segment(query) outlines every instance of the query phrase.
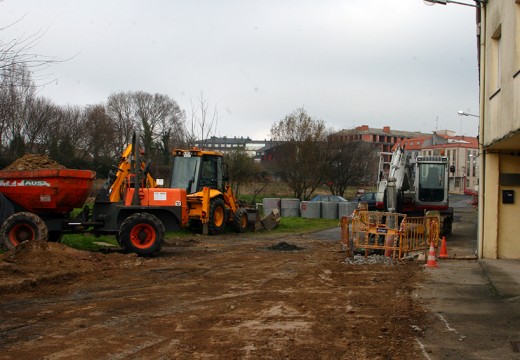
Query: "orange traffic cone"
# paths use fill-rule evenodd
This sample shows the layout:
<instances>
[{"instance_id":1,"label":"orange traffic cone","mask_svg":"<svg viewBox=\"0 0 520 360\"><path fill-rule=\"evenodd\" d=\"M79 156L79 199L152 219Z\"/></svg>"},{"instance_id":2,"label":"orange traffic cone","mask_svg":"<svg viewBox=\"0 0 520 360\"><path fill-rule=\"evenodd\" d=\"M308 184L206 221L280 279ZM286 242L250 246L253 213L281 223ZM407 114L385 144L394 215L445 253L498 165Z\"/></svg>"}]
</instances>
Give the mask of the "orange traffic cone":
<instances>
[{"instance_id":1,"label":"orange traffic cone","mask_svg":"<svg viewBox=\"0 0 520 360\"><path fill-rule=\"evenodd\" d=\"M432 241L430 246L428 258L425 267L432 267L437 268L438 266L435 257L435 251L433 243L433 241Z\"/></svg>"},{"instance_id":2,"label":"orange traffic cone","mask_svg":"<svg viewBox=\"0 0 520 360\"><path fill-rule=\"evenodd\" d=\"M441 247L439 255L440 258L448 258L449 256L447 251L446 240L444 236L443 236L442 240Z\"/></svg>"}]
</instances>

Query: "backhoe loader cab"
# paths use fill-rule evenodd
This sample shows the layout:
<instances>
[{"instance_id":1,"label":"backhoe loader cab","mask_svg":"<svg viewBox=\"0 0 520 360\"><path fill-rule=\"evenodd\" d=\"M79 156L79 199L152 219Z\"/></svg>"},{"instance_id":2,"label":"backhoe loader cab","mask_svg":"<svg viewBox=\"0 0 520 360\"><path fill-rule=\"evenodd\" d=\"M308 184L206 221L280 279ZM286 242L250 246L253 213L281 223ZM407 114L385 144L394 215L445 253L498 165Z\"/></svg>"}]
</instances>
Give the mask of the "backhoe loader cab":
<instances>
[{"instance_id":1,"label":"backhoe loader cab","mask_svg":"<svg viewBox=\"0 0 520 360\"><path fill-rule=\"evenodd\" d=\"M174 150L174 159L173 170L170 188L181 188L186 189L187 194L191 194L201 192L204 187L218 190L224 193L223 156L221 153L207 151L195 150L186 151L180 150Z\"/></svg>"},{"instance_id":2,"label":"backhoe loader cab","mask_svg":"<svg viewBox=\"0 0 520 360\"><path fill-rule=\"evenodd\" d=\"M217 234L223 232L227 223L231 223L238 232L246 231L248 224L247 209L240 207L227 182L228 178L224 171L223 154L219 152L196 149L186 150L174 149L173 154L173 166L170 187L175 188L185 189L187 194L188 210L188 216L192 224L201 225L203 234Z\"/></svg>"}]
</instances>

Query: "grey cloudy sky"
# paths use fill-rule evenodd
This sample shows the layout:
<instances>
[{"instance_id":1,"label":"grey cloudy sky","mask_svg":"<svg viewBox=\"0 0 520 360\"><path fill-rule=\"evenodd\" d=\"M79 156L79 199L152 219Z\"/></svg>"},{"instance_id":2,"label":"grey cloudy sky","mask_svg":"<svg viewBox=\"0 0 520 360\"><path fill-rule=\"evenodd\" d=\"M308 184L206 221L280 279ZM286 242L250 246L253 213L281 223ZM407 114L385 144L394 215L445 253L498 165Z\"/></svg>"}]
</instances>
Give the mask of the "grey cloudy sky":
<instances>
[{"instance_id":1,"label":"grey cloudy sky","mask_svg":"<svg viewBox=\"0 0 520 360\"><path fill-rule=\"evenodd\" d=\"M114 92L139 90L171 96L188 114L202 91L211 104L217 107L219 116L217 136L247 136L257 139L268 138L271 125L302 105L311 116L324 120L329 127L337 130L365 124L380 128L388 124L392 129L429 132L438 129L449 129L466 135L477 136L478 118L457 116L458 109L478 115L478 80L475 12L473 8L453 4L428 6L421 0L154 0L141 1L121 0L4 0L0 5L0 28L24 18L0 32L3 41L40 32L45 32L34 51L38 54L72 59L44 70L55 82L44 87L39 93L60 105L82 105L103 103Z\"/></svg>"}]
</instances>

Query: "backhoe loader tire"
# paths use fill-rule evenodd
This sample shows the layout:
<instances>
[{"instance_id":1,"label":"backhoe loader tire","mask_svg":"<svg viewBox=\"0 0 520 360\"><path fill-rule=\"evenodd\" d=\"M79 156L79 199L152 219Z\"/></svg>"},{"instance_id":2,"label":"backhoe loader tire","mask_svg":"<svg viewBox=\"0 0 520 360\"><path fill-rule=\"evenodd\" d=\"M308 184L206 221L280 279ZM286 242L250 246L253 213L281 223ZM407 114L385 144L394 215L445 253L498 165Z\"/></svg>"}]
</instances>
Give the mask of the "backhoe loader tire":
<instances>
[{"instance_id":1,"label":"backhoe loader tire","mask_svg":"<svg viewBox=\"0 0 520 360\"><path fill-rule=\"evenodd\" d=\"M235 230L239 233L241 233L247 230L248 224L248 218L246 209L242 208L238 208L236 212L234 213L233 218L233 226Z\"/></svg>"},{"instance_id":2,"label":"backhoe loader tire","mask_svg":"<svg viewBox=\"0 0 520 360\"><path fill-rule=\"evenodd\" d=\"M48 241L48 230L46 224L40 217L35 214L27 212L20 212L12 215L5 221L0 231L1 240L6 248L13 251L19 244L25 241Z\"/></svg>"},{"instance_id":3,"label":"backhoe loader tire","mask_svg":"<svg viewBox=\"0 0 520 360\"><path fill-rule=\"evenodd\" d=\"M143 212L134 214L126 218L121 225L119 232L119 242L124 252L132 252L137 254L140 256L151 256L160 251L163 245L165 234L165 228L161 221L155 216L151 214Z\"/></svg>"},{"instance_id":4,"label":"backhoe loader tire","mask_svg":"<svg viewBox=\"0 0 520 360\"><path fill-rule=\"evenodd\" d=\"M227 214L225 208L225 204L222 198L215 198L211 200L210 204L209 221L208 226L209 234L212 235L220 234L224 231L226 223L226 218Z\"/></svg>"}]
</instances>

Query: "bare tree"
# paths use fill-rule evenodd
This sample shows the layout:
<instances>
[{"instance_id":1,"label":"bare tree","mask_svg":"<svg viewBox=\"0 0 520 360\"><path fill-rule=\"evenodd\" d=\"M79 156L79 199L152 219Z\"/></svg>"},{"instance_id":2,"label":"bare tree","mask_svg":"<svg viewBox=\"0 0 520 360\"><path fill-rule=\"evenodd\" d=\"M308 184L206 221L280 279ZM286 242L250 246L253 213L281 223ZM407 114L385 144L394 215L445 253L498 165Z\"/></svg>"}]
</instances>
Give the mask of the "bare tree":
<instances>
[{"instance_id":1,"label":"bare tree","mask_svg":"<svg viewBox=\"0 0 520 360\"><path fill-rule=\"evenodd\" d=\"M136 117L138 122L137 126L141 129L144 141L144 146L147 151L151 151L153 155L157 160L162 156L164 162L168 162L171 139L173 131L182 136L183 128L184 114L175 101L165 95L155 94L154 95L142 92L137 92L132 96L136 105Z\"/></svg>"},{"instance_id":2,"label":"bare tree","mask_svg":"<svg viewBox=\"0 0 520 360\"><path fill-rule=\"evenodd\" d=\"M323 178L323 171L326 164L326 129L324 121L315 119L309 116L303 108L299 108L271 127L271 138L276 142L281 142L274 150L275 165L279 172L285 179L293 192L294 196L302 200L307 200L321 182Z\"/></svg>"},{"instance_id":3,"label":"bare tree","mask_svg":"<svg viewBox=\"0 0 520 360\"><path fill-rule=\"evenodd\" d=\"M46 150L45 145L45 133L50 130L49 125L61 110L49 100L43 97L39 97L30 99L28 113L23 122L23 132L25 139L27 151L31 152L40 153L44 152Z\"/></svg>"},{"instance_id":4,"label":"bare tree","mask_svg":"<svg viewBox=\"0 0 520 360\"><path fill-rule=\"evenodd\" d=\"M133 96L131 92L120 92L109 96L106 107L107 109L106 114L111 117L114 123L115 137L114 142L117 152L120 154L131 141L133 132L135 127L135 116L136 108L135 104L132 100Z\"/></svg>"},{"instance_id":5,"label":"bare tree","mask_svg":"<svg viewBox=\"0 0 520 360\"><path fill-rule=\"evenodd\" d=\"M332 194L336 195L343 196L346 190L349 186L358 186L371 185L375 184L377 175L378 159L377 149L372 145L363 141L357 141L353 142L331 143L329 149L329 160L328 165L325 169L325 177L326 183Z\"/></svg>"},{"instance_id":6,"label":"bare tree","mask_svg":"<svg viewBox=\"0 0 520 360\"><path fill-rule=\"evenodd\" d=\"M209 100L205 98L202 90L196 104L191 103L191 107L190 120L188 125L186 141L189 147L194 146L197 141L200 147L204 149L207 145L207 142L210 137L215 135L217 124L218 126L218 113L216 105L211 113Z\"/></svg>"},{"instance_id":7,"label":"bare tree","mask_svg":"<svg viewBox=\"0 0 520 360\"><path fill-rule=\"evenodd\" d=\"M27 35L24 34L11 40L0 39L0 73L7 69L11 70L3 75L18 78L27 69L32 75L37 85L43 86L55 80L49 78L49 74L42 74L41 71L47 69L50 65L66 61L55 57L38 54L34 52L35 47L39 44L40 40L45 36L45 31L39 31L33 34ZM0 28L0 33L5 30L22 21L24 18L23 16ZM4 1L0 0L0 4Z\"/></svg>"},{"instance_id":8,"label":"bare tree","mask_svg":"<svg viewBox=\"0 0 520 360\"><path fill-rule=\"evenodd\" d=\"M169 163L170 153L175 144L181 145L185 143L186 132L185 127L185 114L174 100L165 95L140 92L123 92L110 95L107 104L107 113L112 119L115 125L115 131L117 135L116 143L121 153L129 142L134 131L140 130L143 140L143 145L147 152L150 159L157 163Z\"/></svg>"},{"instance_id":9,"label":"bare tree","mask_svg":"<svg viewBox=\"0 0 520 360\"><path fill-rule=\"evenodd\" d=\"M92 164L95 170L107 174L113 162L113 158L117 157L121 153L117 153L115 143L116 134L115 125L111 118L107 115L105 107L102 104L87 106L84 113L85 119L85 150L92 159Z\"/></svg>"},{"instance_id":10,"label":"bare tree","mask_svg":"<svg viewBox=\"0 0 520 360\"><path fill-rule=\"evenodd\" d=\"M244 186L254 180L259 170L254 161L247 153L244 149L237 149L237 150L229 152L224 155L224 160L228 168L228 173L233 192L237 196L239 195L241 186Z\"/></svg>"},{"instance_id":11,"label":"bare tree","mask_svg":"<svg viewBox=\"0 0 520 360\"><path fill-rule=\"evenodd\" d=\"M82 109L78 106L68 106L59 109L55 116L49 124L46 134L46 146L51 157L65 166L73 168L80 168L85 167L89 159L89 155L85 150L85 137L86 133L85 120Z\"/></svg>"},{"instance_id":12,"label":"bare tree","mask_svg":"<svg viewBox=\"0 0 520 360\"><path fill-rule=\"evenodd\" d=\"M5 148L9 146L10 154L7 156L15 156L23 154L25 150L25 138L23 132L25 124L29 121L28 117L30 105L35 96L36 90L29 71L26 65L23 64L19 65L12 65L4 68L0 74L0 146Z\"/></svg>"}]
</instances>

